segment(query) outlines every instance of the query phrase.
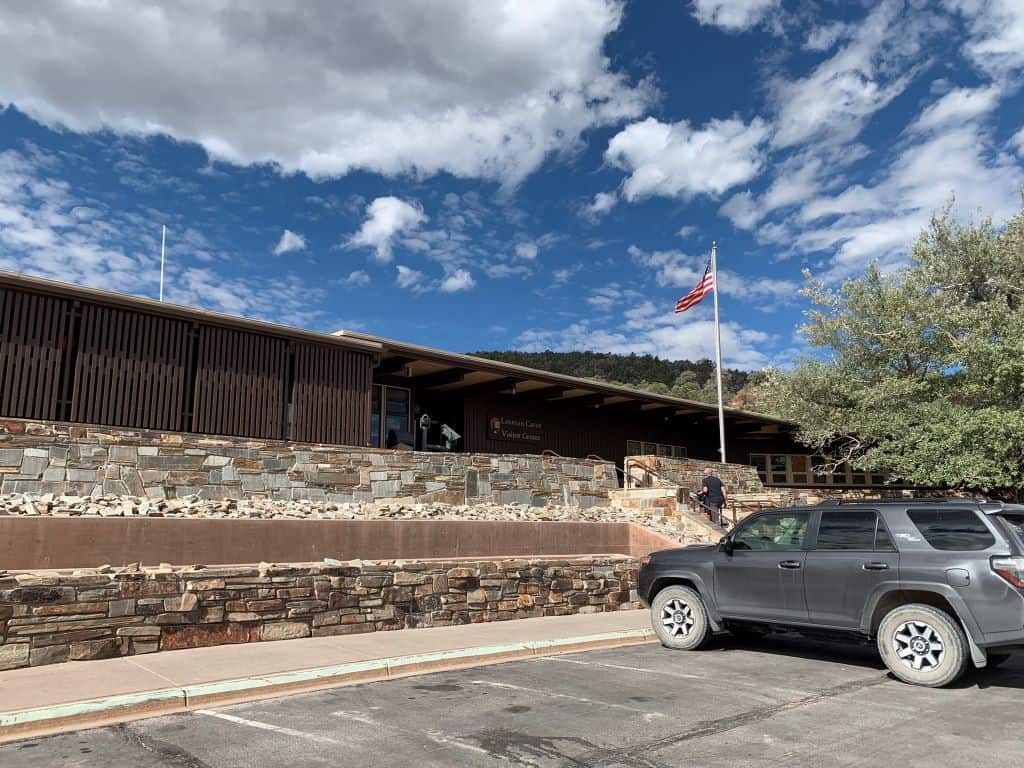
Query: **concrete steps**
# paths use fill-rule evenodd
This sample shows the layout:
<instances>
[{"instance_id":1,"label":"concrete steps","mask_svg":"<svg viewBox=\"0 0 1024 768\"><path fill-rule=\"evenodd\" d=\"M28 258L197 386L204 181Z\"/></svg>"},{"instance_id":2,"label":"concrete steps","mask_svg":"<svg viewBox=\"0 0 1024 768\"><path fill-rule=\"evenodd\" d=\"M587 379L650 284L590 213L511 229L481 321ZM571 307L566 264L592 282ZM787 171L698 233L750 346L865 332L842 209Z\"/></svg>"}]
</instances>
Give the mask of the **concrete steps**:
<instances>
[{"instance_id":1,"label":"concrete steps","mask_svg":"<svg viewBox=\"0 0 1024 768\"><path fill-rule=\"evenodd\" d=\"M611 508L624 510L649 516L652 520L669 524L684 532L687 543L709 543L716 542L726 530L715 525L705 517L690 510L686 492L677 487L649 487L647 488L623 488L609 491L609 501Z\"/></svg>"}]
</instances>

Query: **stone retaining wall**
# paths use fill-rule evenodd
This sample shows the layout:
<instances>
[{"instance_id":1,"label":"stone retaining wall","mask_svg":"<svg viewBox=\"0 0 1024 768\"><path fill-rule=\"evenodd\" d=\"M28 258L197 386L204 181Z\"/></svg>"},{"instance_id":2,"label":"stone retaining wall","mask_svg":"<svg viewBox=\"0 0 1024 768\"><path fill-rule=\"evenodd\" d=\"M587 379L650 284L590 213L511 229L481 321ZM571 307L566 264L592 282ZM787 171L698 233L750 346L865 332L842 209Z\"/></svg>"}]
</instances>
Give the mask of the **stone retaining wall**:
<instances>
[{"instance_id":1,"label":"stone retaining wall","mask_svg":"<svg viewBox=\"0 0 1024 768\"><path fill-rule=\"evenodd\" d=\"M67 517L0 516L0 569L21 570L98 568L102 565L121 567L134 563L151 566L168 563L177 566L200 563L206 566L258 562L314 562L329 558L336 560L437 559L467 558L498 559L509 557L549 558L606 555L645 555L655 550L679 545L682 531L677 527L658 526L665 534L632 523L532 522L448 520L282 520Z\"/></svg>"},{"instance_id":2,"label":"stone retaining wall","mask_svg":"<svg viewBox=\"0 0 1024 768\"><path fill-rule=\"evenodd\" d=\"M365 562L245 566L107 570L21 574L0 573L0 670L62 662L106 658L204 646L360 633L397 629L475 623L534 617L610 611L636 607L637 560L623 557L429 562Z\"/></svg>"},{"instance_id":3,"label":"stone retaining wall","mask_svg":"<svg viewBox=\"0 0 1024 768\"><path fill-rule=\"evenodd\" d=\"M353 447L317 445L35 421L0 419L0 493L63 494L95 495L106 494L145 496L155 500L196 496L207 499L261 498L324 501L340 503L391 500L423 502L523 504L537 506L552 504L583 507L606 505L608 490L618 486L614 465L607 461L519 455L422 453Z\"/></svg>"},{"instance_id":4,"label":"stone retaining wall","mask_svg":"<svg viewBox=\"0 0 1024 768\"><path fill-rule=\"evenodd\" d=\"M632 456L626 458L625 467L626 476L637 485L652 485L658 487L670 486L679 487L688 492L695 492L702 486L704 468L710 466L714 469L716 476L721 479L731 493L758 493L764 491L764 486L754 466L739 464L721 464L703 460L672 458L656 456Z\"/></svg>"}]
</instances>

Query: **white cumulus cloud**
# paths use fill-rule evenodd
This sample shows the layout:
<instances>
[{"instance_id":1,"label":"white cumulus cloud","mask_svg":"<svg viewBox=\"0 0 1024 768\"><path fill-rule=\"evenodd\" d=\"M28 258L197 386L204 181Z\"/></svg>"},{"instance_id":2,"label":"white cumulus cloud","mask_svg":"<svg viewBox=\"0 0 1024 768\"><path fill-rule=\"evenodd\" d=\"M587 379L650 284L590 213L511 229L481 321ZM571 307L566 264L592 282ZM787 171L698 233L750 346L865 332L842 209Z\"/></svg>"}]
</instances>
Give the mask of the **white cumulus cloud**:
<instances>
[{"instance_id":1,"label":"white cumulus cloud","mask_svg":"<svg viewBox=\"0 0 1024 768\"><path fill-rule=\"evenodd\" d=\"M165 4L56 0L44 3L3 3L0 10L0 105L13 104L43 124L83 132L107 129L132 135L163 135L200 144L212 158L236 164L273 163L285 172L301 171L313 177L335 177L359 168L388 175L451 173L459 177L497 180L511 188L537 168L550 153L574 149L587 129L639 117L656 96L654 87L615 70L603 49L606 38L620 26L623 4L614 0L525 0L515 3L409 0L400 4L320 1L292 4L263 0L210 0Z\"/></svg>"},{"instance_id":2,"label":"white cumulus cloud","mask_svg":"<svg viewBox=\"0 0 1024 768\"><path fill-rule=\"evenodd\" d=\"M534 242L523 242L516 244L515 249L516 256L521 259L528 260L535 260L538 254L538 245Z\"/></svg>"},{"instance_id":3,"label":"white cumulus cloud","mask_svg":"<svg viewBox=\"0 0 1024 768\"><path fill-rule=\"evenodd\" d=\"M582 211L583 216L594 221L611 211L618 201L618 195L614 192L600 192L595 195L591 201L583 206Z\"/></svg>"},{"instance_id":4,"label":"white cumulus cloud","mask_svg":"<svg viewBox=\"0 0 1024 768\"><path fill-rule=\"evenodd\" d=\"M1012 136L1010 140L1010 146L1014 148L1020 157L1024 158L1024 128L1022 128Z\"/></svg>"},{"instance_id":5,"label":"white cumulus cloud","mask_svg":"<svg viewBox=\"0 0 1024 768\"><path fill-rule=\"evenodd\" d=\"M469 290L475 287L476 283L471 274L466 269L457 269L442 280L440 286L440 290L445 293L451 293Z\"/></svg>"},{"instance_id":6,"label":"white cumulus cloud","mask_svg":"<svg viewBox=\"0 0 1024 768\"><path fill-rule=\"evenodd\" d=\"M422 272L403 265L396 265L397 275L396 282L399 287L415 290L421 287L425 276Z\"/></svg>"},{"instance_id":7,"label":"white cumulus cloud","mask_svg":"<svg viewBox=\"0 0 1024 768\"><path fill-rule=\"evenodd\" d=\"M835 194L816 196L801 207L791 225L784 225L768 240L793 246L798 253L825 252L833 255L825 278L842 279L858 272L870 261L877 261L883 266L899 264L934 212L941 211L955 194L957 202L953 215L962 218L978 210L1000 222L1019 210L1020 191L1024 185L1024 169L1014 157L995 148L989 130L970 122L925 135L923 139L905 147L890 167L886 175L873 185L851 184Z\"/></svg>"},{"instance_id":8,"label":"white cumulus cloud","mask_svg":"<svg viewBox=\"0 0 1024 768\"><path fill-rule=\"evenodd\" d=\"M417 203L411 203L393 196L375 198L367 207L367 217L360 229L347 242L347 247L370 247L374 249L374 258L378 261L384 263L391 261L393 239L401 233L414 229L429 219Z\"/></svg>"},{"instance_id":9,"label":"white cumulus cloud","mask_svg":"<svg viewBox=\"0 0 1024 768\"><path fill-rule=\"evenodd\" d=\"M776 78L771 86L771 96L778 109L773 144L777 147L791 147L813 140L844 142L857 136L868 119L906 89L922 60L921 42L931 29L929 17L925 14L901 16L902 4L893 0L882 0L852 32L849 41L805 76L791 80Z\"/></svg>"},{"instance_id":10,"label":"white cumulus cloud","mask_svg":"<svg viewBox=\"0 0 1024 768\"><path fill-rule=\"evenodd\" d=\"M276 256L295 251L304 250L306 247L305 237L298 233L292 232L291 230L285 229L273 251Z\"/></svg>"},{"instance_id":11,"label":"white cumulus cloud","mask_svg":"<svg viewBox=\"0 0 1024 768\"><path fill-rule=\"evenodd\" d=\"M803 46L805 50L820 52L827 51L849 35L853 28L851 24L840 22L831 22L812 28L809 33Z\"/></svg>"},{"instance_id":12,"label":"white cumulus cloud","mask_svg":"<svg viewBox=\"0 0 1024 768\"><path fill-rule=\"evenodd\" d=\"M769 13L781 5L781 0L693 0L692 14L701 24L718 26L728 31L735 32L746 30L756 25Z\"/></svg>"},{"instance_id":13,"label":"white cumulus cloud","mask_svg":"<svg viewBox=\"0 0 1024 768\"><path fill-rule=\"evenodd\" d=\"M601 327L586 319L560 329L532 328L522 333L515 340L516 348L526 351L573 351L586 350L622 354L653 355L672 360L714 359L714 320L706 317L692 317L696 310L674 316L670 305L659 310L648 302L623 313L626 320L621 326ZM770 334L732 322L721 323L721 336L724 365L742 369L756 369L765 367L771 362L775 341Z\"/></svg>"},{"instance_id":14,"label":"white cumulus cloud","mask_svg":"<svg viewBox=\"0 0 1024 768\"><path fill-rule=\"evenodd\" d=\"M960 88L952 90L926 108L912 125L911 130L922 132L960 124L988 114L994 110L998 104L1001 94L1001 88L993 85L976 88Z\"/></svg>"},{"instance_id":15,"label":"white cumulus cloud","mask_svg":"<svg viewBox=\"0 0 1024 768\"><path fill-rule=\"evenodd\" d=\"M996 77L1005 77L1024 67L1024 4L1019 0L946 0L946 6L962 13L967 22L970 37L964 47L965 53L978 67Z\"/></svg>"},{"instance_id":16,"label":"white cumulus cloud","mask_svg":"<svg viewBox=\"0 0 1024 768\"><path fill-rule=\"evenodd\" d=\"M605 154L606 161L630 174L621 188L624 199L631 201L650 196L678 197L688 199L701 194L717 196L738 184L746 182L758 174L763 164L762 146L768 137L769 126L758 117L747 124L736 118L711 120L701 128L694 128L685 120L675 123L663 123L653 117L628 126L612 138Z\"/></svg>"},{"instance_id":17,"label":"white cumulus cloud","mask_svg":"<svg viewBox=\"0 0 1024 768\"><path fill-rule=\"evenodd\" d=\"M112 208L100 203L83 182L70 183L59 176L73 178L84 174L70 172L75 158L47 154L35 148L29 153L7 150L0 153L0 269L137 295L156 297L160 278L160 232L153 222L156 213L170 221L166 251L165 296L169 302L305 327L315 325L324 313L318 306L324 295L323 290L277 268L272 276L252 274L249 264L243 274L229 267L234 257L199 231L181 223L173 216L147 207L129 205Z\"/></svg>"},{"instance_id":18,"label":"white cumulus cloud","mask_svg":"<svg viewBox=\"0 0 1024 768\"><path fill-rule=\"evenodd\" d=\"M363 286L368 285L371 281L370 275L365 270L353 270L343 281L344 284L352 286Z\"/></svg>"}]
</instances>

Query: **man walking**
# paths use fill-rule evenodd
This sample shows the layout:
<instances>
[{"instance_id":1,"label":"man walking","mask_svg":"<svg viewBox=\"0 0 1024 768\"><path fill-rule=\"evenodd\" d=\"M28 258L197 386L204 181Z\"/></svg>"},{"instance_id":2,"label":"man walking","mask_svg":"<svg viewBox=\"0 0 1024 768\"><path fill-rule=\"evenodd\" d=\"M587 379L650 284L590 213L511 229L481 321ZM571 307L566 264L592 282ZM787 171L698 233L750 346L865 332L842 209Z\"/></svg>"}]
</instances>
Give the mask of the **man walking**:
<instances>
[{"instance_id":1,"label":"man walking","mask_svg":"<svg viewBox=\"0 0 1024 768\"><path fill-rule=\"evenodd\" d=\"M713 521L722 524L722 511L727 501L727 489L720 479L715 476L711 467L706 467L703 471L703 484L701 490L704 504L711 514Z\"/></svg>"}]
</instances>

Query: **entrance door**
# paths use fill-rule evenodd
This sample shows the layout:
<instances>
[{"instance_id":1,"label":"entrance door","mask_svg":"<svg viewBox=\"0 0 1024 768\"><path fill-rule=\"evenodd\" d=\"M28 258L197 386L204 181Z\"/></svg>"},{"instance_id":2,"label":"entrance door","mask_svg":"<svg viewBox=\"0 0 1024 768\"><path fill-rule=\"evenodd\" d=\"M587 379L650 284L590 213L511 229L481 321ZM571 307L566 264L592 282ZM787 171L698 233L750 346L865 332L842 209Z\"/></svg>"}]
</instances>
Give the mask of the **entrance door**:
<instances>
[{"instance_id":1,"label":"entrance door","mask_svg":"<svg viewBox=\"0 0 1024 768\"><path fill-rule=\"evenodd\" d=\"M862 613L870 595L880 583L898 578L899 555L883 523L875 510L869 509L839 509L823 510L814 547L806 555L804 571L809 617L812 623L851 629L859 627Z\"/></svg>"},{"instance_id":2,"label":"entrance door","mask_svg":"<svg viewBox=\"0 0 1024 768\"><path fill-rule=\"evenodd\" d=\"M718 551L715 562L715 591L720 613L726 617L770 620L780 622L807 622L807 610L804 595L804 546L810 518L810 512L778 512L760 514L743 523L732 535L732 552Z\"/></svg>"}]
</instances>

